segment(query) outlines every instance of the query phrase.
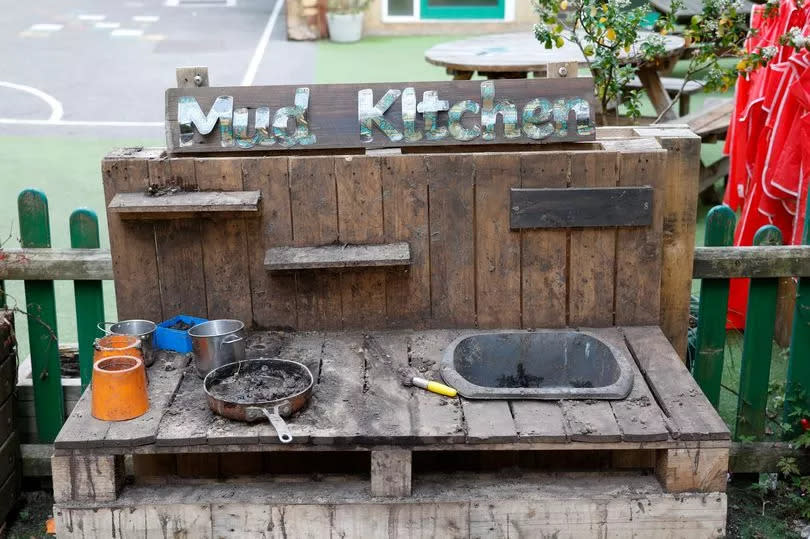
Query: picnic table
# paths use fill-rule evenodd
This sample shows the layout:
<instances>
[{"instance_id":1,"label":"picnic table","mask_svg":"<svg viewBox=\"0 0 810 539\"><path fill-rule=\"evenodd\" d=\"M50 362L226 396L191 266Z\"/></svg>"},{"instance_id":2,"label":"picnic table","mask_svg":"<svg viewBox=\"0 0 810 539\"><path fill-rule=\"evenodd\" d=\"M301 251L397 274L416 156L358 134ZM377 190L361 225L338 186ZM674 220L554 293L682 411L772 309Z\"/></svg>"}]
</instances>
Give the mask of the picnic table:
<instances>
[{"instance_id":1,"label":"picnic table","mask_svg":"<svg viewBox=\"0 0 810 539\"><path fill-rule=\"evenodd\" d=\"M693 16L703 12L703 4L702 0L683 0L683 5L676 13L676 21L680 24L689 24ZM672 0L651 0L651 4L655 9L663 14L669 14L671 11ZM742 0L742 6L738 11L750 15L754 3L747 0Z\"/></svg>"},{"instance_id":2,"label":"picnic table","mask_svg":"<svg viewBox=\"0 0 810 539\"><path fill-rule=\"evenodd\" d=\"M576 76L578 65L586 65L586 59L577 45L567 39L562 47L547 49L537 41L531 32L512 33L488 35L437 44L425 52L425 60L431 64L445 67L454 80L469 80L475 73L488 78L526 78L530 72L536 76L561 77ZM663 36L666 54L650 62L643 62L640 52L640 44L649 36L650 32L640 32L638 42L626 53L621 53L624 63L640 64L638 75L658 114L670 107L664 118L673 120L678 115L670 106L671 99L661 79L661 74L672 70L686 44L684 39L677 36Z\"/></svg>"}]
</instances>

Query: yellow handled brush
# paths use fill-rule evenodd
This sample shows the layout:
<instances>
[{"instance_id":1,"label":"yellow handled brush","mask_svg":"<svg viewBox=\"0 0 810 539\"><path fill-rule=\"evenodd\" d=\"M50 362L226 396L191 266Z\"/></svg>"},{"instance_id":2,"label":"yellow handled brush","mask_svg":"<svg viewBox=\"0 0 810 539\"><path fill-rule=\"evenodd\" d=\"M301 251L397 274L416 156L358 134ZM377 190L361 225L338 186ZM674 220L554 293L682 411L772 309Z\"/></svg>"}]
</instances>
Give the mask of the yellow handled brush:
<instances>
[{"instance_id":1,"label":"yellow handled brush","mask_svg":"<svg viewBox=\"0 0 810 539\"><path fill-rule=\"evenodd\" d=\"M405 385L412 385L437 394L455 398L457 394L457 390L438 382L432 381L417 377L414 377L406 381Z\"/></svg>"}]
</instances>

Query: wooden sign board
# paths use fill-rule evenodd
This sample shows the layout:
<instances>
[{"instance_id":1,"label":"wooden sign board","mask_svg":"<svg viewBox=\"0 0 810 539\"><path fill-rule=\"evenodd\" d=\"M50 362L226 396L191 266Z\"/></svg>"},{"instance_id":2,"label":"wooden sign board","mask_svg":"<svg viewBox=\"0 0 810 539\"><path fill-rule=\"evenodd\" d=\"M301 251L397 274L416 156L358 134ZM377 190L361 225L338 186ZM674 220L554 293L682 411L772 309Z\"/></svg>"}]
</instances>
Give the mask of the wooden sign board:
<instances>
[{"instance_id":1,"label":"wooden sign board","mask_svg":"<svg viewBox=\"0 0 810 539\"><path fill-rule=\"evenodd\" d=\"M173 88L166 91L166 133L168 150L174 154L224 152L264 152L295 149L330 148L384 148L414 146L460 145L536 144L595 139L593 86L590 78L472 81L292 86Z\"/></svg>"}]
</instances>

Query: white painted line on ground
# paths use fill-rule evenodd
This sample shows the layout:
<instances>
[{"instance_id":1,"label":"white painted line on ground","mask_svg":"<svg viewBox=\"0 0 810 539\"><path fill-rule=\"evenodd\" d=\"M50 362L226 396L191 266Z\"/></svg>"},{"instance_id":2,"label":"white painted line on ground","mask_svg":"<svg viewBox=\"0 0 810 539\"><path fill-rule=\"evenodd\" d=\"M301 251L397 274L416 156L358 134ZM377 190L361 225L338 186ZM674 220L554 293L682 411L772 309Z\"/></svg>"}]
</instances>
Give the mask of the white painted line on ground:
<instances>
[{"instance_id":1,"label":"white painted line on ground","mask_svg":"<svg viewBox=\"0 0 810 539\"><path fill-rule=\"evenodd\" d=\"M120 27L120 23L118 22L97 22L94 26L98 29L115 29Z\"/></svg>"},{"instance_id":2,"label":"white painted line on ground","mask_svg":"<svg viewBox=\"0 0 810 539\"><path fill-rule=\"evenodd\" d=\"M39 126L70 127L160 127L164 126L164 122L145 122L123 121L91 121L69 120L47 120L25 119L0 118L0 125L16 125Z\"/></svg>"},{"instance_id":3,"label":"white painted line on ground","mask_svg":"<svg viewBox=\"0 0 810 539\"><path fill-rule=\"evenodd\" d=\"M241 84L243 86L249 86L253 84L256 75L261 61L263 57L271 36L272 31L285 0L277 0L275 5L257 45Z\"/></svg>"},{"instance_id":4,"label":"white painted line on ground","mask_svg":"<svg viewBox=\"0 0 810 539\"><path fill-rule=\"evenodd\" d=\"M160 17L153 15L137 15L132 17L132 20L136 22L149 23L153 23L159 21Z\"/></svg>"},{"instance_id":5,"label":"white painted line on ground","mask_svg":"<svg viewBox=\"0 0 810 539\"><path fill-rule=\"evenodd\" d=\"M39 23L37 24L33 24L29 29L29 31L49 32L53 32L61 30L63 28L63 24Z\"/></svg>"},{"instance_id":6,"label":"white painted line on ground","mask_svg":"<svg viewBox=\"0 0 810 539\"><path fill-rule=\"evenodd\" d=\"M79 20L86 21L103 21L106 17L106 15L96 14L82 14L78 16Z\"/></svg>"},{"instance_id":7,"label":"white painted line on ground","mask_svg":"<svg viewBox=\"0 0 810 539\"><path fill-rule=\"evenodd\" d=\"M48 120L43 120L50 122L62 120L63 112L63 106L56 98L36 88L24 85L8 82L0 81L0 87L4 87L25 92L35 96L46 102L51 107L51 114Z\"/></svg>"},{"instance_id":8,"label":"white painted line on ground","mask_svg":"<svg viewBox=\"0 0 810 539\"><path fill-rule=\"evenodd\" d=\"M143 29L132 29L120 28L112 31L110 34L113 37L140 37L143 33Z\"/></svg>"}]
</instances>

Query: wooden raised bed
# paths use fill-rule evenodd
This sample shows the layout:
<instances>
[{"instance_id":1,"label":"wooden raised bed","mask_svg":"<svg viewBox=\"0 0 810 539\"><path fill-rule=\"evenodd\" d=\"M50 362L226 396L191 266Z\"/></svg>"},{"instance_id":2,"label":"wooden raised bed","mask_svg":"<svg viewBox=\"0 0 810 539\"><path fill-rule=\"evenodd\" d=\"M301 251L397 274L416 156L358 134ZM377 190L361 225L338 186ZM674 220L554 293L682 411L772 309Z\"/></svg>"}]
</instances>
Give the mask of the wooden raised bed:
<instances>
[{"instance_id":1,"label":"wooden raised bed","mask_svg":"<svg viewBox=\"0 0 810 539\"><path fill-rule=\"evenodd\" d=\"M20 444L13 413L16 398L14 394L17 356L13 330L13 314L9 311L0 309L0 531L4 526L6 518L16 502L21 482L21 469Z\"/></svg>"},{"instance_id":2,"label":"wooden raised bed","mask_svg":"<svg viewBox=\"0 0 810 539\"><path fill-rule=\"evenodd\" d=\"M179 358L163 358L150 369L151 411L131 422L103 423L89 416L89 393L83 395L55 443L53 465L58 535L166 533L200 536L245 536L265 529L273 535L371 537L402 534L461 537L559 534L579 537L617 535L720 536L724 533L729 434L678 358L685 344L693 251L699 139L687 131L671 128L601 129L595 142L488 152L449 148L441 152L338 155L333 153L252 157L168 158L162 150L121 151L107 156L102 165L108 204L119 193L139 192L149 184L190 186L205 191L261 191L261 212L253 217L124 220L115 211L107 211L120 318L165 319L180 312L203 317L243 319L256 329L281 328L281 333L257 333L254 337L269 343L258 355L278 354L304 362L317 374L313 402L290 423L295 442L282 446L269 425L248 426L213 417L204 404L200 381ZM630 399L613 402L472 401L446 398L400 385L398 366L435 379L442 351L461 331L534 328L594 328L635 358L635 384ZM635 210L623 211L624 197L607 197L609 221L593 222L565 215L545 220L509 203L514 189L549 189L576 205L563 190L586 187L592 198L603 189L628 188ZM335 247L404 243L411 254L404 265L275 269L264 261L279 248L310 248L333 257ZM123 456L134 456L134 483L124 484ZM509 228L517 210L523 223L556 224L551 228Z\"/></svg>"}]
</instances>

